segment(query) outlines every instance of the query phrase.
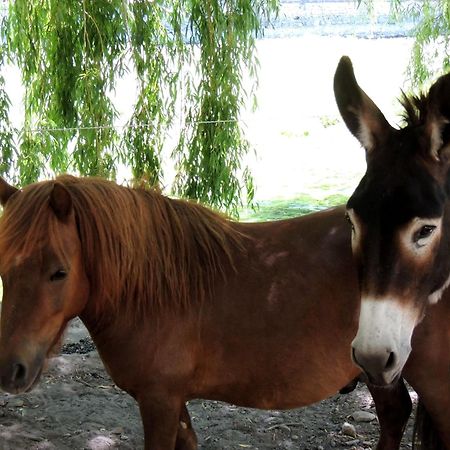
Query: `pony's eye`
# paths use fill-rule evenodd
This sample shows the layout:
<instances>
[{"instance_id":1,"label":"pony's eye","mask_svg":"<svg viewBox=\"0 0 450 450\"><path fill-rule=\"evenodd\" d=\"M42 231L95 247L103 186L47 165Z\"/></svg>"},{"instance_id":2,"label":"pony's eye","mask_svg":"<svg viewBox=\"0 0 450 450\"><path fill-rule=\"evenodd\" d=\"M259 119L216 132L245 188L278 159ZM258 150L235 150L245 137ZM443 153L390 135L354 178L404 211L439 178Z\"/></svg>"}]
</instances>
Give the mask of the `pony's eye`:
<instances>
[{"instance_id":1,"label":"pony's eye","mask_svg":"<svg viewBox=\"0 0 450 450\"><path fill-rule=\"evenodd\" d=\"M424 240L425 240L432 235L432 234L436 228L436 226L432 225L423 225L414 235L414 242L418 244L419 246L425 244Z\"/></svg>"},{"instance_id":2,"label":"pony's eye","mask_svg":"<svg viewBox=\"0 0 450 450\"><path fill-rule=\"evenodd\" d=\"M65 270L61 269L53 273L50 277L50 281L58 281L62 280L67 276L67 272Z\"/></svg>"}]
</instances>

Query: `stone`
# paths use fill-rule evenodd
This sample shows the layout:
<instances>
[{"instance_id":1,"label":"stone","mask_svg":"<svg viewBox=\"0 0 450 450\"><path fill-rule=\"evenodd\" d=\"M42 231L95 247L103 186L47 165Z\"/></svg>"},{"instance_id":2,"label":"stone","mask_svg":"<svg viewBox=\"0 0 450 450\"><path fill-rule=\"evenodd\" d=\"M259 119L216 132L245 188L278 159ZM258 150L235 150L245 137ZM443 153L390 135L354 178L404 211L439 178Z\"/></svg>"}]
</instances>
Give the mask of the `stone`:
<instances>
[{"instance_id":1,"label":"stone","mask_svg":"<svg viewBox=\"0 0 450 450\"><path fill-rule=\"evenodd\" d=\"M22 407L24 406L24 402L22 399L18 398L13 398L8 401L8 406L11 407Z\"/></svg>"},{"instance_id":2,"label":"stone","mask_svg":"<svg viewBox=\"0 0 450 450\"><path fill-rule=\"evenodd\" d=\"M357 433L355 427L351 424L347 422L344 422L341 429L342 434L355 438L357 438Z\"/></svg>"},{"instance_id":3,"label":"stone","mask_svg":"<svg viewBox=\"0 0 450 450\"><path fill-rule=\"evenodd\" d=\"M368 411L357 411L353 413L352 412L351 417L354 421L358 423L363 422L371 422L376 419L376 415Z\"/></svg>"}]
</instances>

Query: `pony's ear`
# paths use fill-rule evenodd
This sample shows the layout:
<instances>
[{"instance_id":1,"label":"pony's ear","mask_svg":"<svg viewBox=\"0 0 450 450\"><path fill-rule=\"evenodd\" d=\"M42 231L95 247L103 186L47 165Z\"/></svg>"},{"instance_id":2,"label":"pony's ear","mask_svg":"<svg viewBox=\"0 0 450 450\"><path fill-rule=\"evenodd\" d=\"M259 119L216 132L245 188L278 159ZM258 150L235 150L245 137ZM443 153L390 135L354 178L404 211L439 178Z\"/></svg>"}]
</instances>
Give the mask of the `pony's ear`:
<instances>
[{"instance_id":1,"label":"pony's ear","mask_svg":"<svg viewBox=\"0 0 450 450\"><path fill-rule=\"evenodd\" d=\"M49 202L51 207L58 219L62 221L66 221L70 214L72 209L72 199L70 194L66 188L59 182L55 182L52 190L50 195Z\"/></svg>"},{"instance_id":2,"label":"pony's ear","mask_svg":"<svg viewBox=\"0 0 450 450\"><path fill-rule=\"evenodd\" d=\"M450 158L450 73L441 77L431 86L427 99L427 110L425 126L426 132L429 139L429 151L434 160L439 161L444 160L448 162Z\"/></svg>"},{"instance_id":3,"label":"pony's ear","mask_svg":"<svg viewBox=\"0 0 450 450\"><path fill-rule=\"evenodd\" d=\"M0 178L0 202L2 206L5 206L7 202L12 195L18 191L18 189L10 185L1 177Z\"/></svg>"},{"instance_id":4,"label":"pony's ear","mask_svg":"<svg viewBox=\"0 0 450 450\"><path fill-rule=\"evenodd\" d=\"M348 56L343 56L339 61L334 78L334 91L337 104L341 115L350 132L358 139L367 152L371 152L375 148L376 144L384 140L390 132L392 128L380 110L375 104L359 86L355 77L351 60Z\"/></svg>"}]
</instances>

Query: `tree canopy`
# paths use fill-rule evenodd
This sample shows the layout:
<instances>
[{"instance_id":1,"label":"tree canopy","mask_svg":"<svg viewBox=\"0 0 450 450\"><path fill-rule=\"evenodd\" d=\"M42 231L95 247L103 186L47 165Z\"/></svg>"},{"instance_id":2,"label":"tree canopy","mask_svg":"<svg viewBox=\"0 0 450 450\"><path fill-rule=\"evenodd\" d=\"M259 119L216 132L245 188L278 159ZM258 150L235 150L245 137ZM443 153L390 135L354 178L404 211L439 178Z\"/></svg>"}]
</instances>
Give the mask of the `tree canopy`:
<instances>
[{"instance_id":1,"label":"tree canopy","mask_svg":"<svg viewBox=\"0 0 450 450\"><path fill-rule=\"evenodd\" d=\"M248 147L239 119L240 108L248 100L243 85L244 74L250 73L256 82L257 59L254 50L256 37L262 32L264 23L277 9L277 0L159 0L155 1L143 0L12 0L1 24L0 69L10 61L19 66L24 87L24 124L22 130L14 130L8 118L9 100L4 88L4 78L0 76L0 143L2 151L0 173L23 185L54 173L67 172L115 177L120 167L130 167L134 178L146 180L150 185L158 184L162 177L161 150L176 116L181 134L171 154L176 162L175 194L201 201L234 212L244 195L251 199L253 192L252 179L241 164ZM118 113L112 95L119 79L128 71L135 73L138 82L133 114L124 126L117 123ZM183 114L177 114L182 95Z\"/></svg>"},{"instance_id":2,"label":"tree canopy","mask_svg":"<svg viewBox=\"0 0 450 450\"><path fill-rule=\"evenodd\" d=\"M10 0L1 23L0 46L0 174L21 185L61 172L70 172L114 178L122 167L127 167L134 178L156 186L163 179L161 153L169 132L176 127L179 134L171 155L175 162L176 176L173 189L175 195L198 200L234 213L244 198L251 201L253 194L252 177L243 165L243 158L249 148L240 120L241 107L249 100L244 83L245 75L250 74L256 86L257 58L255 52L255 38L262 33L264 24L277 12L279 0ZM411 78L415 84L421 84L441 69L449 70L450 3L446 0L390 0L394 17L412 17L416 23L415 42L411 63ZM2 70L11 63L19 67L25 92L23 126L15 131L10 121L10 106ZM127 123L118 123L118 111L114 101L114 91L127 72L136 75L136 93L131 85L126 95L135 97L133 112ZM354 0L369 6L376 0Z\"/></svg>"},{"instance_id":3,"label":"tree canopy","mask_svg":"<svg viewBox=\"0 0 450 450\"><path fill-rule=\"evenodd\" d=\"M450 68L450 2L446 0L390 0L392 19L396 21L406 19L413 20L415 24L412 33L414 41L408 72L412 85L420 87L442 72L448 72ZM358 0L358 5L365 4L370 11L377 0Z\"/></svg>"}]
</instances>

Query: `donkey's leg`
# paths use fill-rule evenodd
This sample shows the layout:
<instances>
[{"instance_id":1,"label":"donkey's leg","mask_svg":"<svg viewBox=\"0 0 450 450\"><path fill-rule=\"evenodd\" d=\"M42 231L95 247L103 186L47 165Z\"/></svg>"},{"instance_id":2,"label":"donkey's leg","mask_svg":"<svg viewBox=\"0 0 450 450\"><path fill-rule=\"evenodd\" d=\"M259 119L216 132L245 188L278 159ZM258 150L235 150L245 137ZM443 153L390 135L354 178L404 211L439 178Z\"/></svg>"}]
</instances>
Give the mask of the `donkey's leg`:
<instances>
[{"instance_id":1,"label":"donkey's leg","mask_svg":"<svg viewBox=\"0 0 450 450\"><path fill-rule=\"evenodd\" d=\"M182 408L182 403L179 399L161 395L152 395L152 393L143 393L136 396L139 406L144 429L145 450L174 450L175 448L180 421L180 415Z\"/></svg>"},{"instance_id":2,"label":"donkey's leg","mask_svg":"<svg viewBox=\"0 0 450 450\"><path fill-rule=\"evenodd\" d=\"M380 387L367 384L368 388L374 400L380 425L380 437L376 450L398 450L405 428L407 422L412 410L412 404L410 396L402 378L401 378L394 384L387 387Z\"/></svg>"},{"instance_id":3,"label":"donkey's leg","mask_svg":"<svg viewBox=\"0 0 450 450\"><path fill-rule=\"evenodd\" d=\"M194 430L193 429L189 413L187 409L186 405L183 405L181 411L176 442L175 450L197 450L197 438Z\"/></svg>"},{"instance_id":4,"label":"donkey's leg","mask_svg":"<svg viewBox=\"0 0 450 450\"><path fill-rule=\"evenodd\" d=\"M423 364L429 372L427 379L408 375L407 379L412 385L418 394L424 408L430 420L421 425L424 427L421 431L427 437L429 441L441 442L433 447L436 448L443 448L450 450L450 422L449 418L450 404L450 377L449 364L447 361L447 376L444 378L439 377L437 368ZM432 437L433 433L438 439ZM430 447L426 450L432 450Z\"/></svg>"},{"instance_id":5,"label":"donkey's leg","mask_svg":"<svg viewBox=\"0 0 450 450\"><path fill-rule=\"evenodd\" d=\"M450 315L450 307L449 288L438 304L428 307L427 314L421 324L417 326L413 336L412 345L412 351L403 371L404 377L416 391L432 423L428 420L427 430L422 430L428 434L433 433L438 434L442 444L439 448L450 450L450 422L449 418L450 404L450 335L449 331Z\"/></svg>"}]
</instances>

